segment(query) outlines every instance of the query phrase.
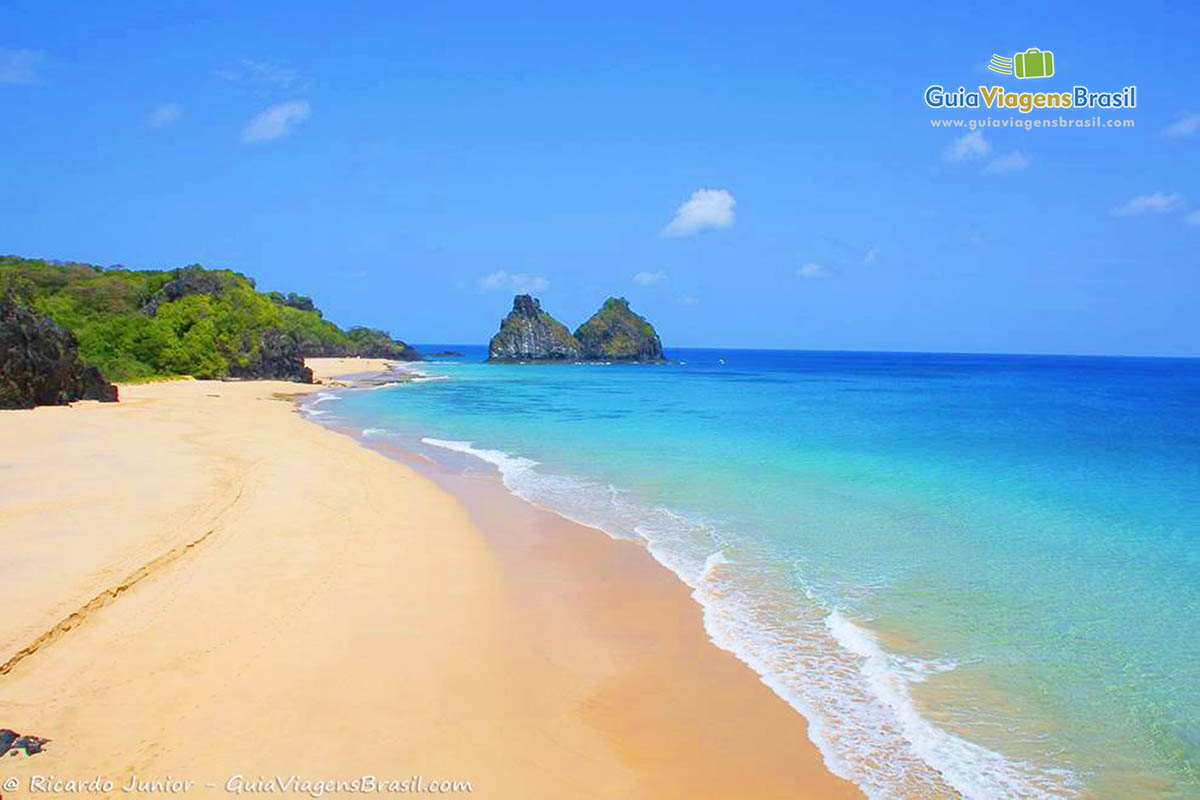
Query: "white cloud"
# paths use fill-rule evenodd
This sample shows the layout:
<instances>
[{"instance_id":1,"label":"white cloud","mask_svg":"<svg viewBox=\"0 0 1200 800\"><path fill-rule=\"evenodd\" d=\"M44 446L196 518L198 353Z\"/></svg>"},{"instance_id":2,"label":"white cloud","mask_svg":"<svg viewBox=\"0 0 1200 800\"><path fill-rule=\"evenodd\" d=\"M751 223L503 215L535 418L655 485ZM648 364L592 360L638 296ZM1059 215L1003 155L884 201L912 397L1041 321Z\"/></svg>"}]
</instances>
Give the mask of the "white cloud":
<instances>
[{"instance_id":1,"label":"white cloud","mask_svg":"<svg viewBox=\"0 0 1200 800\"><path fill-rule=\"evenodd\" d=\"M1188 214L1184 219L1185 224L1192 227L1200 227L1200 208Z\"/></svg>"},{"instance_id":2,"label":"white cloud","mask_svg":"<svg viewBox=\"0 0 1200 800\"><path fill-rule=\"evenodd\" d=\"M152 127L163 127L172 124L182 116L183 110L179 103L169 102L161 104L153 109L146 117L146 124Z\"/></svg>"},{"instance_id":3,"label":"white cloud","mask_svg":"<svg viewBox=\"0 0 1200 800\"><path fill-rule=\"evenodd\" d=\"M0 84L31 85L39 82L36 69L42 58L42 53L29 49L22 49L0 48Z\"/></svg>"},{"instance_id":4,"label":"white cloud","mask_svg":"<svg viewBox=\"0 0 1200 800\"><path fill-rule=\"evenodd\" d=\"M1164 136L1172 138L1189 138L1195 136L1200 130L1200 113L1193 112L1185 114L1179 119L1166 127L1163 132Z\"/></svg>"},{"instance_id":5,"label":"white cloud","mask_svg":"<svg viewBox=\"0 0 1200 800\"><path fill-rule=\"evenodd\" d=\"M828 277L831 273L826 267L820 264L810 262L802 265L796 270L796 274L800 277L806 279L814 279Z\"/></svg>"},{"instance_id":6,"label":"white cloud","mask_svg":"<svg viewBox=\"0 0 1200 800\"><path fill-rule=\"evenodd\" d=\"M990 145L983 137L981 131L975 131L966 134L952 142L945 151L946 160L955 163L971 160L986 155L990 149Z\"/></svg>"},{"instance_id":7,"label":"white cloud","mask_svg":"<svg viewBox=\"0 0 1200 800\"><path fill-rule=\"evenodd\" d=\"M697 305L699 303L699 299L691 295L682 295L678 298L678 302L682 305L689 306Z\"/></svg>"},{"instance_id":8,"label":"white cloud","mask_svg":"<svg viewBox=\"0 0 1200 800\"><path fill-rule=\"evenodd\" d=\"M880 253L880 248L876 247L872 247L865 255L863 261L864 265L870 265L874 263Z\"/></svg>"},{"instance_id":9,"label":"white cloud","mask_svg":"<svg viewBox=\"0 0 1200 800\"><path fill-rule=\"evenodd\" d=\"M707 228L721 229L731 227L734 222L734 208L736 201L729 191L722 189L699 189L693 193L689 199L678 208L673 219L660 233L665 237L679 237L691 235Z\"/></svg>"},{"instance_id":10,"label":"white cloud","mask_svg":"<svg viewBox=\"0 0 1200 800\"><path fill-rule=\"evenodd\" d=\"M304 83L298 71L285 62L279 61L258 61L243 57L236 67L216 70L215 74L225 80L261 89L285 90L302 88Z\"/></svg>"},{"instance_id":11,"label":"white cloud","mask_svg":"<svg viewBox=\"0 0 1200 800\"><path fill-rule=\"evenodd\" d=\"M500 270L480 278L478 282L479 290L483 292L502 290L507 290L522 294L545 291L550 285L548 280L541 276L522 273L510 273Z\"/></svg>"},{"instance_id":12,"label":"white cloud","mask_svg":"<svg viewBox=\"0 0 1200 800\"><path fill-rule=\"evenodd\" d=\"M1182 201L1181 194L1168 194L1160 192L1153 193L1134 196L1127 203L1113 210L1114 215L1138 215L1146 213L1165 213L1173 210L1179 206Z\"/></svg>"},{"instance_id":13,"label":"white cloud","mask_svg":"<svg viewBox=\"0 0 1200 800\"><path fill-rule=\"evenodd\" d=\"M1029 157L1022 152L1015 151L1009 154L995 158L990 162L986 168L986 172L997 173L1002 173L1023 170L1029 167L1030 161Z\"/></svg>"},{"instance_id":14,"label":"white cloud","mask_svg":"<svg viewBox=\"0 0 1200 800\"><path fill-rule=\"evenodd\" d=\"M636 273L633 277L633 282L640 286L650 286L667 280L667 274L661 270L657 272L642 272Z\"/></svg>"},{"instance_id":15,"label":"white cloud","mask_svg":"<svg viewBox=\"0 0 1200 800\"><path fill-rule=\"evenodd\" d=\"M309 118L312 110L306 100L296 100L276 104L268 107L253 117L244 128L242 134L243 141L250 142L274 139L287 135L295 125Z\"/></svg>"}]
</instances>

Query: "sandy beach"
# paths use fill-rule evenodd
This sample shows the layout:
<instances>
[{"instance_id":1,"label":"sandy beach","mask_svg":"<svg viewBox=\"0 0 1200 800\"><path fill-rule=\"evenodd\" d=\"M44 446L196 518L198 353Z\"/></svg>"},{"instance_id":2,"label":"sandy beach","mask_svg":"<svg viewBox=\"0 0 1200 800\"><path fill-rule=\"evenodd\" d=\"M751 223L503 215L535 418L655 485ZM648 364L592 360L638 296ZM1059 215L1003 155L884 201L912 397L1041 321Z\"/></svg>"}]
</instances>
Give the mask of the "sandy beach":
<instances>
[{"instance_id":1,"label":"sandy beach","mask_svg":"<svg viewBox=\"0 0 1200 800\"><path fill-rule=\"evenodd\" d=\"M472 796L494 798L857 797L857 789L829 773L805 733L806 723L739 661L710 643L687 589L636 544L620 542L517 501L492 481L417 467L301 418L292 398L324 387L277 382L185 381L121 386L121 402L0 412L0 504L6 550L0 573L10 604L0 623L0 727L51 739L43 753L0 761L0 777L20 780L3 798L29 796L30 780L112 780L114 797L132 780L177 782L192 796L227 796L282 779L298 794L306 783L360 779L469 782ZM313 359L319 380L382 371L388 363L369 359Z\"/></svg>"}]
</instances>

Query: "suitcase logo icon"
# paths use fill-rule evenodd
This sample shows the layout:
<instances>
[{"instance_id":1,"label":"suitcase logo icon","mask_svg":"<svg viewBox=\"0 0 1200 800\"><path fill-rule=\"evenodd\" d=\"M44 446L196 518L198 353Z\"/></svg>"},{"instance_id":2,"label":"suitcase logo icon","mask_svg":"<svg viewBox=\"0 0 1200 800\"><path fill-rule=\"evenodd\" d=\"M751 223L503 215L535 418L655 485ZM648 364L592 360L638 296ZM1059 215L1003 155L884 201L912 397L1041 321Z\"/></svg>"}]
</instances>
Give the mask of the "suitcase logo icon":
<instances>
[{"instance_id":1,"label":"suitcase logo icon","mask_svg":"<svg viewBox=\"0 0 1200 800\"><path fill-rule=\"evenodd\" d=\"M1013 75L1019 79L1044 78L1053 76L1055 71L1053 53L1035 48L1030 48L1022 53L1017 53L1011 58L993 54L988 69L1001 74Z\"/></svg>"}]
</instances>

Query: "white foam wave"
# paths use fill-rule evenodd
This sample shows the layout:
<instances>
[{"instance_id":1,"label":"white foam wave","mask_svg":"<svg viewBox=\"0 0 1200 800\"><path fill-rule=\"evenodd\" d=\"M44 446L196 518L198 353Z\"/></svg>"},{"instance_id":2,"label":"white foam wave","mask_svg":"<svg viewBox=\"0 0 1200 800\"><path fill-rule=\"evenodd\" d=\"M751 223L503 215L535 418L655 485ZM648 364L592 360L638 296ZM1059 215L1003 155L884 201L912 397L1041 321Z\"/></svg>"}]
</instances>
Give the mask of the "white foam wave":
<instances>
[{"instance_id":1,"label":"white foam wave","mask_svg":"<svg viewBox=\"0 0 1200 800\"><path fill-rule=\"evenodd\" d=\"M361 435L365 438L369 438L375 436L383 435L388 433L387 429L381 428L368 427L361 430Z\"/></svg>"},{"instance_id":2,"label":"white foam wave","mask_svg":"<svg viewBox=\"0 0 1200 800\"><path fill-rule=\"evenodd\" d=\"M710 554L705 560L700 577L702 581L707 581L713 579L717 570L721 567L731 563L724 553L724 551L718 550Z\"/></svg>"},{"instance_id":3,"label":"white foam wave","mask_svg":"<svg viewBox=\"0 0 1200 800\"><path fill-rule=\"evenodd\" d=\"M314 406L326 402L342 400L342 397L336 394L328 392L320 392L307 404L310 406Z\"/></svg>"},{"instance_id":4,"label":"white foam wave","mask_svg":"<svg viewBox=\"0 0 1200 800\"><path fill-rule=\"evenodd\" d=\"M636 520L632 518L628 521L628 526L605 524L606 515L613 507L613 494L618 491L610 485L603 485L571 477L540 472L534 469L539 462L500 451L475 447L469 442L424 437L421 441L425 444L473 456L497 467L505 487L519 498L556 513L574 522L597 528L616 538L642 538L631 528Z\"/></svg>"},{"instance_id":5,"label":"white foam wave","mask_svg":"<svg viewBox=\"0 0 1200 800\"><path fill-rule=\"evenodd\" d=\"M523 458L511 456L503 451L476 448L469 442L446 440L424 437L421 441L426 444L441 448L474 456L496 466L500 471L502 476L506 478L533 468L538 462Z\"/></svg>"},{"instance_id":6,"label":"white foam wave","mask_svg":"<svg viewBox=\"0 0 1200 800\"><path fill-rule=\"evenodd\" d=\"M403 362L393 362L388 366L388 371L394 373L401 373L418 377L428 377L429 373L414 364Z\"/></svg>"},{"instance_id":7,"label":"white foam wave","mask_svg":"<svg viewBox=\"0 0 1200 800\"><path fill-rule=\"evenodd\" d=\"M1079 784L1071 774L1015 761L939 728L919 714L909 686L955 668L953 659L921 660L887 654L872 634L835 609L825 609L809 587L798 593L792 576L784 576L762 559L729 555L751 544L735 534L664 508L641 505L613 486L539 471L537 461L496 450L476 447L470 442L424 438L424 444L476 457L497 467L505 486L518 497L619 538L641 538L653 556L688 585L703 611L705 628L714 643L738 656L775 692L809 720L809 733L833 773L855 782L871 798L954 796L993 798L1075 797Z\"/></svg>"},{"instance_id":8,"label":"white foam wave","mask_svg":"<svg viewBox=\"0 0 1200 800\"><path fill-rule=\"evenodd\" d=\"M825 617L825 623L835 640L846 650L859 657L859 671L872 689L873 695L885 703L902 729L903 735L923 761L936 769L967 798L1021 798L1060 797L1075 793L1078 787L1073 777L1066 771L1037 769L1031 764L1011 760L996 752L975 744L939 728L920 715L913 701L909 688L911 680L905 674L916 663L911 659L899 659L885 651L871 632L859 626L835 609ZM928 663L922 668L926 677L930 670L945 671L954 667L944 661Z\"/></svg>"}]
</instances>

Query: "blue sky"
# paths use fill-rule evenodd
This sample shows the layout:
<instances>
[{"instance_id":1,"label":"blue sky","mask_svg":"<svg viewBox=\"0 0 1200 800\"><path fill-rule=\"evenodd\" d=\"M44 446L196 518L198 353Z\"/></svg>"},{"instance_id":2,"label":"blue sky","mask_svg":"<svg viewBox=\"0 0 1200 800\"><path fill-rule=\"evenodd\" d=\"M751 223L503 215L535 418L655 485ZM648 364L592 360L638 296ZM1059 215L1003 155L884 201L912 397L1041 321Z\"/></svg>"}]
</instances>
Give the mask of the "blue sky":
<instances>
[{"instance_id":1,"label":"blue sky","mask_svg":"<svg viewBox=\"0 0 1200 800\"><path fill-rule=\"evenodd\" d=\"M197 262L247 271L264 288L307 292L338 323L379 325L412 342L485 342L520 288L532 288L548 310L573 327L610 295L626 295L673 346L1200 355L1200 88L1200 8L1186 4L1008 4L838 5L824 10L788 4L567 4L381 3L350 6L297 2L228 6L158 2L97 11L93 4L9 2L0 7L0 163L7 191L0 193L0 252L148 268ZM979 136L931 127L931 118L1015 118L1014 112L934 112L922 97L932 83L1027 90L1113 89L1138 85L1138 108L1104 115L1136 120L1134 129L1046 130L987 129ZM1040 82L987 72L990 57L1032 47L1054 51L1057 74Z\"/></svg>"}]
</instances>

